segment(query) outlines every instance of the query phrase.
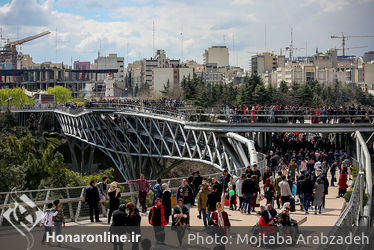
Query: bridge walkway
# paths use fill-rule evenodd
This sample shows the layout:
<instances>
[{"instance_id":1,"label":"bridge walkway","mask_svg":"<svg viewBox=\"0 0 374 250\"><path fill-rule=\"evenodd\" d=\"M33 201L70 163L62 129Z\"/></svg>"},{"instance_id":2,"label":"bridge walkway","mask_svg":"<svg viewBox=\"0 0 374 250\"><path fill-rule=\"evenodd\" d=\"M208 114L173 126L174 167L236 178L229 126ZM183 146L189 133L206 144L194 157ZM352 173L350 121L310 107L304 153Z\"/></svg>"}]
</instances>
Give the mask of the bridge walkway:
<instances>
[{"instance_id":1,"label":"bridge walkway","mask_svg":"<svg viewBox=\"0 0 374 250\"><path fill-rule=\"evenodd\" d=\"M306 217L307 217L307 221L301 225L306 226L333 226L336 222L342 210L345 199L343 198L336 198L338 191L338 186L333 187L329 186L328 195L326 196L326 200L325 209L322 209L322 214L315 215L314 210L310 210L307 216L304 211L300 211L300 207L297 203L295 212L291 212L291 218L299 221ZM229 215L231 226L252 226L256 224L257 220L256 214L253 211L251 215L243 214L237 210L235 211L229 210L229 207L225 207L225 211L227 211ZM70 222L65 225L68 226L108 226L107 222L107 218L101 218L102 222L96 223L91 223L90 220L83 220L76 222ZM190 226L203 226L203 221L197 218L198 212L197 207L193 207L195 208L191 208L190 217ZM141 213L142 220L141 221L141 226L150 226L148 222L148 212L146 213ZM265 206L266 200L262 200L260 204ZM352 181L348 181L348 186L352 185ZM328 180L331 181L331 176L328 174ZM279 213L279 210L275 204L275 207ZM259 211L259 207L254 210ZM170 219L169 226L172 224ZM338 176L335 177L338 179Z\"/></svg>"}]
</instances>

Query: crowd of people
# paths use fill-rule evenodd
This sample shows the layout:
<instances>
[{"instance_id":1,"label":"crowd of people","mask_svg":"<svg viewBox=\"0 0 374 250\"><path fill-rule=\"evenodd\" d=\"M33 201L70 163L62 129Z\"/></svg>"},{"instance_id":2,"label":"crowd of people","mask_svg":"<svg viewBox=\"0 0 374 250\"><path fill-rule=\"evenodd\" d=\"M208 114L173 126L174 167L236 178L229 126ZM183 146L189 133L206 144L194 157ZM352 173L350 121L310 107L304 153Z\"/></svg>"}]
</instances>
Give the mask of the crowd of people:
<instances>
[{"instance_id":1,"label":"crowd of people","mask_svg":"<svg viewBox=\"0 0 374 250\"><path fill-rule=\"evenodd\" d=\"M249 166L237 177L230 174L228 170L224 170L219 178L214 177L206 178L200 175L199 171L194 171L188 178L184 178L174 195L167 183L158 178L155 184L151 185L142 173L137 180L128 180L127 183L133 183L137 185L138 195L141 211L139 211L133 203L121 204L121 192L116 181L108 184L108 178L104 176L101 182L97 183L92 180L86 190L85 200L89 207L91 222L102 222L99 218L99 204L107 202L108 211L107 218L114 234L117 226L130 226L140 228L142 218L148 211L148 224L154 227L156 237L163 233L163 227L170 225L172 229L176 231L178 240L181 246L186 229L190 227L191 209L196 206L198 212L197 216L201 223L193 226L204 226L208 233L212 228L224 235L231 225L229 217L230 211L238 210L242 214L257 216L257 222L254 228L254 234L259 235L275 231L266 227L281 226L297 226L301 223L290 217L292 212L297 211L296 204L300 206L299 210L305 212L306 217L312 209L315 215L322 214L326 204L325 198L328 193L328 187L338 185L337 199L343 197L348 187L347 181L352 179L352 164L346 152L342 150L333 150L333 145L324 138L318 135L308 135L296 133L282 133L273 135L272 149L262 149L267 161L266 169L260 171L256 164ZM61 233L61 226L64 222L63 214L59 201L55 201L55 209L51 203L43 220L46 232L51 230L53 220L56 232ZM152 192L152 206L147 209L147 195Z\"/></svg>"},{"instance_id":2,"label":"crowd of people","mask_svg":"<svg viewBox=\"0 0 374 250\"><path fill-rule=\"evenodd\" d=\"M251 123L260 122L272 122L277 123L279 122L304 123L306 119L311 120L311 123L338 123L359 122L374 121L374 108L369 106L354 105L348 106L342 106L338 107L325 105L309 107L285 105L286 106L276 105L267 106L255 105L249 105L244 104L240 105L223 106L220 113L225 114L226 118L229 122L247 122Z\"/></svg>"}]
</instances>

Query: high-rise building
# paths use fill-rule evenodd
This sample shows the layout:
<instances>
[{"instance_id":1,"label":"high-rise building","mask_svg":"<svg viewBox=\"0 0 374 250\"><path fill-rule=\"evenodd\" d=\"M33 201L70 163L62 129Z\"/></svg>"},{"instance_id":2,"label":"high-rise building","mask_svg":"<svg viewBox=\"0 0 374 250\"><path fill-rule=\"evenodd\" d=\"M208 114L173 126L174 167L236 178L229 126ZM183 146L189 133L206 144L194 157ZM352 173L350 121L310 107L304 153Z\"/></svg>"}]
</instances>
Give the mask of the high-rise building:
<instances>
[{"instance_id":1,"label":"high-rise building","mask_svg":"<svg viewBox=\"0 0 374 250\"><path fill-rule=\"evenodd\" d=\"M94 60L94 64L92 66L91 64L91 69L117 69L118 71L119 72L113 74L113 79L116 81L124 81L125 70L124 69L124 57L118 57L117 54L109 54L109 55L105 57L101 57L99 52L98 57L98 58ZM98 80L105 80L106 78L106 74L99 74L98 76Z\"/></svg>"},{"instance_id":2,"label":"high-rise building","mask_svg":"<svg viewBox=\"0 0 374 250\"><path fill-rule=\"evenodd\" d=\"M90 68L90 62L85 62L75 61L74 64L74 69L77 70L89 70Z\"/></svg>"},{"instance_id":3,"label":"high-rise building","mask_svg":"<svg viewBox=\"0 0 374 250\"><path fill-rule=\"evenodd\" d=\"M143 83L150 85L148 86L152 86L153 76L153 69L156 68L168 68L179 67L180 61L181 60L175 60L167 58L164 50L157 50L154 58L146 59L142 60L142 77Z\"/></svg>"},{"instance_id":4,"label":"high-rise building","mask_svg":"<svg viewBox=\"0 0 374 250\"><path fill-rule=\"evenodd\" d=\"M374 51L370 51L365 53L364 54L364 61L365 63L369 62L374 61Z\"/></svg>"},{"instance_id":5,"label":"high-rise building","mask_svg":"<svg viewBox=\"0 0 374 250\"><path fill-rule=\"evenodd\" d=\"M166 86L169 81L169 89L172 90L176 84L178 84L185 78L191 77L192 79L193 73L193 68L177 68L173 67L175 68L154 68L153 71L153 84L152 82L153 90L153 95L158 96L160 96L162 91L166 88L163 87Z\"/></svg>"},{"instance_id":6,"label":"high-rise building","mask_svg":"<svg viewBox=\"0 0 374 250\"><path fill-rule=\"evenodd\" d=\"M274 71L279 67L284 67L285 65L285 56L283 55L276 55L272 53L268 52L265 52L252 56L251 61L252 69L252 73L258 72L256 73L261 74Z\"/></svg>"},{"instance_id":7,"label":"high-rise building","mask_svg":"<svg viewBox=\"0 0 374 250\"><path fill-rule=\"evenodd\" d=\"M229 52L227 47L225 46L213 46L209 48L208 48L203 55L204 59L204 64L215 63L217 64L217 67L225 67L229 66Z\"/></svg>"}]
</instances>

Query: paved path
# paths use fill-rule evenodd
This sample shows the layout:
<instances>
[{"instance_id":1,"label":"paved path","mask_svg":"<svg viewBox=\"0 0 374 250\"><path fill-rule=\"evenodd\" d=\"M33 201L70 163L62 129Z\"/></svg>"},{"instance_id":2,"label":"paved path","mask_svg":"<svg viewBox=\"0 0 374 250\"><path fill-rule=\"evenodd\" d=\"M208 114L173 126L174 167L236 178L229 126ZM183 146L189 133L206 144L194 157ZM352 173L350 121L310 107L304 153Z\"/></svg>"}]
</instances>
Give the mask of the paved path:
<instances>
[{"instance_id":1,"label":"paved path","mask_svg":"<svg viewBox=\"0 0 374 250\"><path fill-rule=\"evenodd\" d=\"M344 201L345 202L344 198L336 198L338 192L338 188L330 186L328 194L326 197L325 209L322 210L322 214L314 215L314 210L309 210L309 215L305 215L304 211L300 211L300 206L296 204L296 211L291 213L291 218L299 221L305 217L307 217L307 221L302 226L333 226L337 220L341 212ZM255 225L256 221L256 217L255 213L250 214L252 215L243 214L238 211L230 211L227 206L225 209L229 214L230 222L232 226L251 226ZM99 226L97 225L108 226L106 217L100 219L104 222L98 223L92 223L88 220L77 221L77 223L73 222L67 223L67 226L75 226L79 225L84 226ZM191 218L190 222L191 226L203 226L203 221L197 218L197 207L191 209ZM141 216L142 217L141 224L143 226L149 226L148 219L148 214L142 213ZM261 201L261 205L265 205L265 200ZM348 185L349 187L352 181L348 181ZM331 178L329 175L328 177L329 181ZM256 211L260 210L256 207ZM171 223L169 221L169 226ZM338 175L336 178L338 179Z\"/></svg>"}]
</instances>

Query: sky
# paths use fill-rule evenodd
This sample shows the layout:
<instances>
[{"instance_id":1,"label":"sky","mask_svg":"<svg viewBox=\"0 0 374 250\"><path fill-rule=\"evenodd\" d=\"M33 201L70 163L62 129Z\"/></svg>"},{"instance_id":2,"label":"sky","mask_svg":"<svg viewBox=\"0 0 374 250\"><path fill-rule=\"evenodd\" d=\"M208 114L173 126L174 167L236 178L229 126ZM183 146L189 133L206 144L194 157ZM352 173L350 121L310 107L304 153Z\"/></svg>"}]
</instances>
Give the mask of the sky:
<instances>
[{"instance_id":1,"label":"sky","mask_svg":"<svg viewBox=\"0 0 374 250\"><path fill-rule=\"evenodd\" d=\"M34 62L39 63L44 61L61 62L69 65L76 60L93 62L100 50L102 55L113 53L124 56L126 63L153 56L153 22L154 24L155 50L164 49L168 57L173 59L194 60L202 64L204 50L213 45L225 45L229 48L230 58L230 65L239 66L248 71L248 62L253 53L266 51L278 53L290 45L292 27L294 36L294 47L302 49L295 51L294 56L312 55L317 50L323 52L330 48L341 48L341 39L331 39L330 35L340 35L342 31L346 35L374 35L373 25L374 21L374 0L208 0L80 0L0 0L0 26L3 39L15 40L47 30L52 31L49 35L27 43L18 48L20 52L31 55ZM346 43L346 47L368 46L364 48L348 50L346 54L361 56L367 51L374 50L374 37L369 38L349 38Z\"/></svg>"}]
</instances>

